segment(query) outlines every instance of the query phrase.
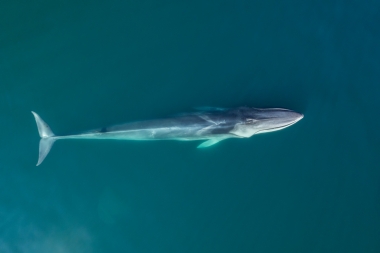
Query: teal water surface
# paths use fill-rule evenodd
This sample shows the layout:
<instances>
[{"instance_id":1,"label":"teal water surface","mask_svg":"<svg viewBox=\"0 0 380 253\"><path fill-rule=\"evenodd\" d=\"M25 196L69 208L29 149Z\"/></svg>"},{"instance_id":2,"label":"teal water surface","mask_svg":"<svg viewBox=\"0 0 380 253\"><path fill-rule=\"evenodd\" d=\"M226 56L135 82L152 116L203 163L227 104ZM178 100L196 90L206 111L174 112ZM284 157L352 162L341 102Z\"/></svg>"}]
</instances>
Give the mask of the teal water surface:
<instances>
[{"instance_id":1,"label":"teal water surface","mask_svg":"<svg viewBox=\"0 0 380 253\"><path fill-rule=\"evenodd\" d=\"M368 1L234 1L198 0L192 1L152 0L68 1L5 1L0 2L0 136L0 252L50 253L101 252L208 252L380 252L380 169L379 165L380 23L380 1ZM41 166L36 167L39 137L31 109L40 114L57 135L131 121L154 118L189 111L196 106L238 107L244 105L259 107L283 107L306 114L303 120L287 129L242 140L227 140L207 149L195 149L199 142L138 142L75 140L59 141Z\"/></svg>"}]
</instances>

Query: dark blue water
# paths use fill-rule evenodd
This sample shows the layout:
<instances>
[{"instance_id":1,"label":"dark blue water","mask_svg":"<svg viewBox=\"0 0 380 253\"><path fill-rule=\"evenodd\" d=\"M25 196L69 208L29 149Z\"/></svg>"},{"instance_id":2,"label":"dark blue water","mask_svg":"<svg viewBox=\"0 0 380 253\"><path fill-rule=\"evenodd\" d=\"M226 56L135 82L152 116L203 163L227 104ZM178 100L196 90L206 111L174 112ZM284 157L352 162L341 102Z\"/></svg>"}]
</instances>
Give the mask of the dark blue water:
<instances>
[{"instance_id":1,"label":"dark blue water","mask_svg":"<svg viewBox=\"0 0 380 253\"><path fill-rule=\"evenodd\" d=\"M380 56L380 1L374 1L215 1L150 1L55 1L39 0L35 1L1 1L0 6L0 252L50 253L85 252L380 252L380 136L379 132ZM195 149L199 142L139 142L72 140L57 142L41 167L36 167L39 137L31 110L40 114L57 134L80 131L135 120L155 118L191 110L195 105L225 107L248 106L289 108L305 114L305 118L294 126L281 131L257 136L244 140L227 140L207 149Z\"/></svg>"}]
</instances>

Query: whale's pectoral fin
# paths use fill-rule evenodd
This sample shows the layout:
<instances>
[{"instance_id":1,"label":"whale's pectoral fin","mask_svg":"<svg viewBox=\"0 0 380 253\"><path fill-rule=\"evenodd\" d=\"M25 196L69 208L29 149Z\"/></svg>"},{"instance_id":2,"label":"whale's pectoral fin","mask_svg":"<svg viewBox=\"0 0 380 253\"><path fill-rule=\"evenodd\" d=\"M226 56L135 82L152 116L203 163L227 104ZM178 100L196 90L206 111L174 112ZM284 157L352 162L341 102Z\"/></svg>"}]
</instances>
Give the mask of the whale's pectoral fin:
<instances>
[{"instance_id":1,"label":"whale's pectoral fin","mask_svg":"<svg viewBox=\"0 0 380 253\"><path fill-rule=\"evenodd\" d=\"M215 139L211 139L204 142L200 144L197 148L204 148L209 147L216 144L217 143L225 139L223 138L213 138Z\"/></svg>"}]
</instances>

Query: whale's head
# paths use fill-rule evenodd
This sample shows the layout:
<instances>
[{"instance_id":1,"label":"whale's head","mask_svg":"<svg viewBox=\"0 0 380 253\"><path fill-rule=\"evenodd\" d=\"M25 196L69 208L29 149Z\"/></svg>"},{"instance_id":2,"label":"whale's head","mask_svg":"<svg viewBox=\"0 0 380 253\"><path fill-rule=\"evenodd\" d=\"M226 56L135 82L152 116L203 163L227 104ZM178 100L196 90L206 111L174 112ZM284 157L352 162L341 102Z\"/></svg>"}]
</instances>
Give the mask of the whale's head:
<instances>
[{"instance_id":1,"label":"whale's head","mask_svg":"<svg viewBox=\"0 0 380 253\"><path fill-rule=\"evenodd\" d=\"M231 132L232 133L242 137L249 137L255 134L271 132L280 130L290 126L301 120L304 117L303 114L298 113L291 110L279 108L270 108L266 109L252 108L242 108L240 112L241 112L242 120L241 124L237 124Z\"/></svg>"}]
</instances>

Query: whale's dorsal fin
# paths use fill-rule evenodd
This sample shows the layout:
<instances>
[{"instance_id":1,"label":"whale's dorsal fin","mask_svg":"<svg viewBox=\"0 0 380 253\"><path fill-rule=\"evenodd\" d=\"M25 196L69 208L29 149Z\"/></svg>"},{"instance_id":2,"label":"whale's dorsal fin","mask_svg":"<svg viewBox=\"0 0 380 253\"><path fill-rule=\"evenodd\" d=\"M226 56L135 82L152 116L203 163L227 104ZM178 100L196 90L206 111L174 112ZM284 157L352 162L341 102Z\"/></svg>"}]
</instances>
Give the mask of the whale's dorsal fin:
<instances>
[{"instance_id":1,"label":"whale's dorsal fin","mask_svg":"<svg viewBox=\"0 0 380 253\"><path fill-rule=\"evenodd\" d=\"M209 147L216 144L217 143L225 139L226 138L212 138L214 139L210 139L200 144L197 148L204 148Z\"/></svg>"}]
</instances>

